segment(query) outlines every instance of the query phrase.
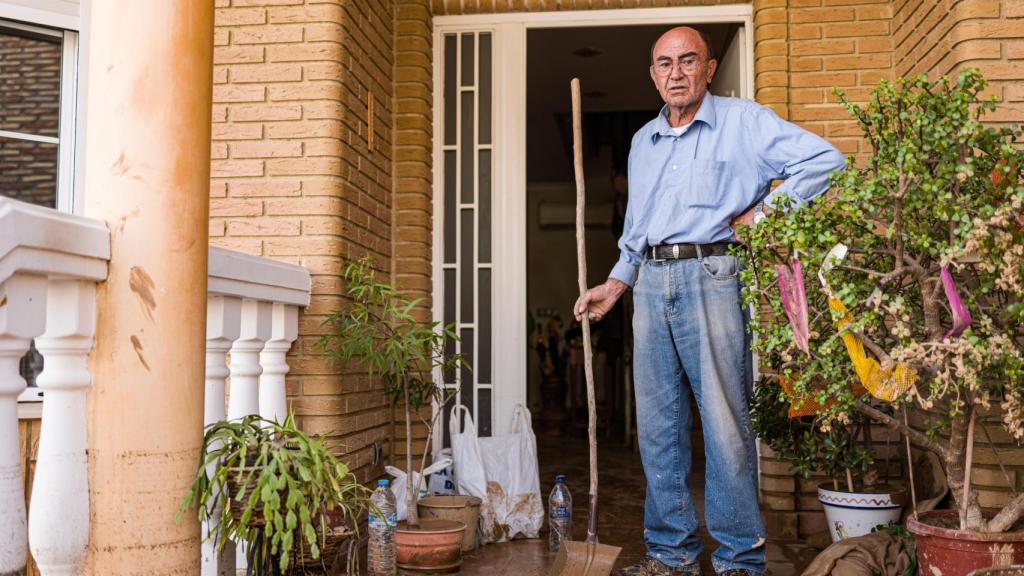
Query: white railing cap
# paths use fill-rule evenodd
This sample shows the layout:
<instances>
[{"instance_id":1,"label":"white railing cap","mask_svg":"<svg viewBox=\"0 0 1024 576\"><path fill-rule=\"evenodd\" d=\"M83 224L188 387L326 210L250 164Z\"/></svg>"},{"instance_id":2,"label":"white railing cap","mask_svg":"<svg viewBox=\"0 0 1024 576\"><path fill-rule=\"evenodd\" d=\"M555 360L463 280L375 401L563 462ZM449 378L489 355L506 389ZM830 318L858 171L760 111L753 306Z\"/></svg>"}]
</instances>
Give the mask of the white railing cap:
<instances>
[{"instance_id":1,"label":"white railing cap","mask_svg":"<svg viewBox=\"0 0 1024 576\"><path fill-rule=\"evenodd\" d=\"M59 278L76 278L100 281L107 277L107 263L110 258L110 234L105 222L30 204L0 196L0 284L19 271Z\"/></svg>"},{"instance_id":2,"label":"white railing cap","mask_svg":"<svg viewBox=\"0 0 1024 576\"><path fill-rule=\"evenodd\" d=\"M208 293L229 296L301 306L307 306L310 300L311 280L308 269L304 267L213 246L209 247L209 266Z\"/></svg>"}]
</instances>

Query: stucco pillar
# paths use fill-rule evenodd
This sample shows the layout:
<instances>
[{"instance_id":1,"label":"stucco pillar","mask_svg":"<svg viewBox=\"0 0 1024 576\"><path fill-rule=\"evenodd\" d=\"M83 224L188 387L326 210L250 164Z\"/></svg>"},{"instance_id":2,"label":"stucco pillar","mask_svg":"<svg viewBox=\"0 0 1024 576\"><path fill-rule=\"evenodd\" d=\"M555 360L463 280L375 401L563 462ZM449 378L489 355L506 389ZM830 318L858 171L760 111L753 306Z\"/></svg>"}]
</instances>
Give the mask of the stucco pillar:
<instances>
[{"instance_id":1,"label":"stucco pillar","mask_svg":"<svg viewBox=\"0 0 1024 576\"><path fill-rule=\"evenodd\" d=\"M208 219L214 7L213 0L168 0L157 2L130 0L91 0L89 21L85 211L88 216L105 220L112 231L109 279L97 288L96 344L90 359L95 384L89 395L88 455L90 495L90 533L86 573L94 575L126 574L198 574L200 559L199 525L191 514L175 524L175 514L198 466L203 420L208 241Z\"/></svg>"}]
</instances>

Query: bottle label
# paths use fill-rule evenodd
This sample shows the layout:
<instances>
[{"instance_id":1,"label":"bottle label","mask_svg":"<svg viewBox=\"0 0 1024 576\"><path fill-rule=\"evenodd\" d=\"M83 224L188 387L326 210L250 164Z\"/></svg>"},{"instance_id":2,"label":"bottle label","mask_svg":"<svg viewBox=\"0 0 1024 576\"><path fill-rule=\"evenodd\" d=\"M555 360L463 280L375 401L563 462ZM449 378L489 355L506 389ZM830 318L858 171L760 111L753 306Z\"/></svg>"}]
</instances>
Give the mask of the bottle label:
<instances>
[{"instance_id":1,"label":"bottle label","mask_svg":"<svg viewBox=\"0 0 1024 576\"><path fill-rule=\"evenodd\" d=\"M368 518L368 523L371 528L378 528L382 529L389 528L393 528L397 526L397 515L394 513L390 514L385 517L379 517L371 512L370 511Z\"/></svg>"},{"instance_id":2,"label":"bottle label","mask_svg":"<svg viewBox=\"0 0 1024 576\"><path fill-rule=\"evenodd\" d=\"M550 518L555 520L562 519L568 519L571 517L571 513L570 509L566 506L553 506L550 510Z\"/></svg>"}]
</instances>

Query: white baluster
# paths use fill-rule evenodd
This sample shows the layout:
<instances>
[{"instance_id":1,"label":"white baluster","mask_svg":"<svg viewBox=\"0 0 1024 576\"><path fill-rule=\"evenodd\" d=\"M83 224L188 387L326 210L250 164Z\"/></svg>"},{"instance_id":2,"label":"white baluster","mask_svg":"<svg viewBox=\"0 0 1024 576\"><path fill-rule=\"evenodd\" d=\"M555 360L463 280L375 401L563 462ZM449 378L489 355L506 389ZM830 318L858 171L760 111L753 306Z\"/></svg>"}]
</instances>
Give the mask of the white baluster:
<instances>
[{"instance_id":1,"label":"white baluster","mask_svg":"<svg viewBox=\"0 0 1024 576\"><path fill-rule=\"evenodd\" d=\"M29 515L29 540L32 553L43 576L80 574L86 555L89 531L89 500L86 453L86 393L91 384L91 375L87 366L87 356L92 347L95 324L95 283L83 281L62 280L50 282L48 287L46 326L44 334L36 340L36 346L44 358L44 368L36 382L44 392L42 419L36 469L32 490L32 504Z\"/></svg>"},{"instance_id":2,"label":"white baluster","mask_svg":"<svg viewBox=\"0 0 1024 576\"><path fill-rule=\"evenodd\" d=\"M23 483L21 475L17 407L17 398L27 386L19 371L20 358L28 351L32 338L41 334L45 328L46 277L16 274L0 286L0 574L19 574L25 569L27 558L27 524Z\"/></svg>"},{"instance_id":3,"label":"white baluster","mask_svg":"<svg viewBox=\"0 0 1024 576\"><path fill-rule=\"evenodd\" d=\"M271 336L260 355L262 371L259 388L259 406L261 416L269 420L283 421L287 415L286 384L286 375L289 371L286 356L297 336L298 328L298 310L296 306L274 303L272 309L272 325Z\"/></svg>"},{"instance_id":4,"label":"white baluster","mask_svg":"<svg viewBox=\"0 0 1024 576\"><path fill-rule=\"evenodd\" d=\"M225 380L231 373L226 364L226 354L232 347L233 342L240 337L242 303L240 299L226 296L210 296L208 300L207 315L206 368L205 376L206 390L204 409L204 427L225 419Z\"/></svg>"},{"instance_id":5,"label":"white baluster","mask_svg":"<svg viewBox=\"0 0 1024 576\"><path fill-rule=\"evenodd\" d=\"M240 336L231 347L230 376L230 390L228 406L228 419L235 420L248 415L259 413L259 404L258 381L262 371L259 360L260 353L271 334L271 325L272 307L271 303L244 299L241 306Z\"/></svg>"},{"instance_id":6,"label":"white baluster","mask_svg":"<svg viewBox=\"0 0 1024 576\"><path fill-rule=\"evenodd\" d=\"M225 404L225 380L230 373L226 364L226 355L240 334L241 299L223 296L209 296L207 307L207 326L204 419L204 427L222 420L226 417ZM202 527L203 542L201 549L201 576L235 576L235 549L231 546L217 553L215 540L205 540L211 529L209 523L204 523ZM208 475L213 473L216 463L209 463L207 467Z\"/></svg>"}]
</instances>

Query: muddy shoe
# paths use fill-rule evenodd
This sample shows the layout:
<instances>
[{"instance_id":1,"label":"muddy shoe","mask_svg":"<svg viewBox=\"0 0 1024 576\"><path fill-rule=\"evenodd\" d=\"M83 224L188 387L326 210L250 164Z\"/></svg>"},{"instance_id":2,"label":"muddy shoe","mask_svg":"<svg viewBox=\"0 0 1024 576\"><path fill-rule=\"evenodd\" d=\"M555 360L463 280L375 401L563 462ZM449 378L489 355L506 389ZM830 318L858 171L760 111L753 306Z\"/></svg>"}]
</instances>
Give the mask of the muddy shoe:
<instances>
[{"instance_id":1,"label":"muddy shoe","mask_svg":"<svg viewBox=\"0 0 1024 576\"><path fill-rule=\"evenodd\" d=\"M699 564L695 564L681 568L673 568L653 558L647 557L638 563L621 569L616 574L616 576L703 576Z\"/></svg>"},{"instance_id":2,"label":"muddy shoe","mask_svg":"<svg viewBox=\"0 0 1024 576\"><path fill-rule=\"evenodd\" d=\"M718 573L717 576L755 576L755 573L745 569L730 569Z\"/></svg>"}]
</instances>

